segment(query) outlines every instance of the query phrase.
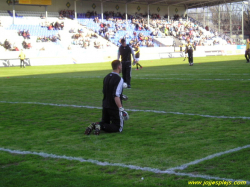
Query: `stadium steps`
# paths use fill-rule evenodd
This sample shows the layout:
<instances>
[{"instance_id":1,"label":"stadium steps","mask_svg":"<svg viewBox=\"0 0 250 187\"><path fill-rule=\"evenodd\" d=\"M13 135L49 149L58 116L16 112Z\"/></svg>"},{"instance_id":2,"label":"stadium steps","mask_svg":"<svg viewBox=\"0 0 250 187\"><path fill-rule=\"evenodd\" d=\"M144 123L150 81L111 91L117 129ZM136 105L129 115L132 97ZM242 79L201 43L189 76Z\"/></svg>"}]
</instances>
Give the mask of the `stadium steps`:
<instances>
[{"instance_id":1,"label":"stadium steps","mask_svg":"<svg viewBox=\"0 0 250 187\"><path fill-rule=\"evenodd\" d=\"M180 45L184 45L183 44L178 38L174 37L173 36L174 42L176 45L174 46L179 47Z\"/></svg>"}]
</instances>

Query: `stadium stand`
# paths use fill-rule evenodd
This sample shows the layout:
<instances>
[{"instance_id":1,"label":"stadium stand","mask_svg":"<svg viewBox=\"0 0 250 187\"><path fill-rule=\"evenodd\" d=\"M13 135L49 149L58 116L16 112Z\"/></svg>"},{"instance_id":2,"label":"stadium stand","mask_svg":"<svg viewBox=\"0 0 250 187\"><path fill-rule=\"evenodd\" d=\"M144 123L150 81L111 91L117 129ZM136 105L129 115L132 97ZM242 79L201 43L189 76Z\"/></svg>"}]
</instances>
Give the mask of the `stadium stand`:
<instances>
[{"instance_id":1,"label":"stadium stand","mask_svg":"<svg viewBox=\"0 0 250 187\"><path fill-rule=\"evenodd\" d=\"M17 48L44 50L56 47L67 49L86 48L100 48L112 46L119 46L122 38L126 39L127 43L133 45L137 43L142 47L177 46L185 44L187 39L189 39L197 46L203 46L220 45L233 44L233 42L228 38L218 35L217 31L212 29L204 28L202 24L198 23L196 20L183 18L183 16L175 15L168 21L156 14L152 14L148 25L146 24L148 20L144 20L145 15L139 14L129 15L130 20L126 21L123 19L125 14L110 12L104 12L104 21L101 21L101 15L95 12L77 13L78 19L74 19L74 10L63 10L59 12L49 12L48 17L45 21L43 14L45 12L23 11L16 11L15 16L16 18L14 26L11 20L13 15L11 11L0 10L1 19L0 20L3 27L7 34L4 38L2 37L0 42L3 44L6 39L11 44L4 48L10 50L14 50ZM25 35L29 32L28 36Z\"/></svg>"}]
</instances>

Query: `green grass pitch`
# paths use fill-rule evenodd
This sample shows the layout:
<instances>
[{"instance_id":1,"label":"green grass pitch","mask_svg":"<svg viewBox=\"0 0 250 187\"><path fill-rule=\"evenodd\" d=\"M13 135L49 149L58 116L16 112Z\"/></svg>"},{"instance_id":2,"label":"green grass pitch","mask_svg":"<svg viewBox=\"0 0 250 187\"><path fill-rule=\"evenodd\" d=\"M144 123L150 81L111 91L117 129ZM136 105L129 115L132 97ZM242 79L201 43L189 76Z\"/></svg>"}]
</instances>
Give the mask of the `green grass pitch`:
<instances>
[{"instance_id":1,"label":"green grass pitch","mask_svg":"<svg viewBox=\"0 0 250 187\"><path fill-rule=\"evenodd\" d=\"M243 56L222 56L218 57L194 58L194 66L190 66L181 58L141 61L142 69L135 72L134 65L132 71L132 89L125 89L123 93L128 96L129 100L123 103L125 109L136 109L142 111L129 111L130 119L124 123L124 132L110 134L103 132L98 136L92 134L88 136L84 135L85 128L91 123L101 120L101 109L75 108L71 105L101 107L102 95L102 84L104 76L111 71L110 62L106 63L81 64L71 65L28 67L22 70L18 67L0 68L0 148L24 151L32 151L72 157L78 157L105 162L167 170L214 154L250 144L250 63L246 63ZM208 181L208 179L156 173L115 166L102 166L91 163L61 159L45 158L34 155L21 155L0 151L0 187L63 186L96 187L100 186L115 187L146 186L150 187L159 186L189 186L188 181ZM250 147L236 152L223 155L191 166L178 172L213 176L223 178L250 181ZM42 105L38 103L55 104L65 104L66 106ZM167 113L156 113L152 111L164 111ZM216 118L222 115L226 118Z\"/></svg>"}]
</instances>

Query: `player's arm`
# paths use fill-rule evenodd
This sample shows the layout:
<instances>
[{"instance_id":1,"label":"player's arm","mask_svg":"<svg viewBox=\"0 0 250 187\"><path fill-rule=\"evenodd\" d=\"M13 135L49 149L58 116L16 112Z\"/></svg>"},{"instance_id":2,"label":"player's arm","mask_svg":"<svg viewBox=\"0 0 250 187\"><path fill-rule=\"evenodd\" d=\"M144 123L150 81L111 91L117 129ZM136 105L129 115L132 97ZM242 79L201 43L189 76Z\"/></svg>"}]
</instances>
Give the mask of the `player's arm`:
<instances>
[{"instance_id":1,"label":"player's arm","mask_svg":"<svg viewBox=\"0 0 250 187\"><path fill-rule=\"evenodd\" d=\"M118 50L118 53L117 60L119 60L121 55L120 52L120 50Z\"/></svg>"},{"instance_id":2,"label":"player's arm","mask_svg":"<svg viewBox=\"0 0 250 187\"><path fill-rule=\"evenodd\" d=\"M133 61L135 61L135 56L134 51L131 46L129 46L131 51L131 53L133 57Z\"/></svg>"},{"instance_id":3,"label":"player's arm","mask_svg":"<svg viewBox=\"0 0 250 187\"><path fill-rule=\"evenodd\" d=\"M122 103L120 97L122 93L123 85L123 80L122 77L117 87L114 99L116 104L119 109L119 113L120 112L123 119L123 120L127 120L129 119L129 115L128 114L124 109L122 106Z\"/></svg>"},{"instance_id":4,"label":"player's arm","mask_svg":"<svg viewBox=\"0 0 250 187\"><path fill-rule=\"evenodd\" d=\"M121 99L120 98L122 94L123 86L123 79L121 78L118 84L114 94L114 99L116 104L118 108L122 107Z\"/></svg>"},{"instance_id":5,"label":"player's arm","mask_svg":"<svg viewBox=\"0 0 250 187\"><path fill-rule=\"evenodd\" d=\"M185 53L189 52L188 51L188 46L186 44Z\"/></svg>"},{"instance_id":6,"label":"player's arm","mask_svg":"<svg viewBox=\"0 0 250 187\"><path fill-rule=\"evenodd\" d=\"M114 99L116 104L118 108L122 108L122 104L120 99L121 98L116 96Z\"/></svg>"}]
</instances>

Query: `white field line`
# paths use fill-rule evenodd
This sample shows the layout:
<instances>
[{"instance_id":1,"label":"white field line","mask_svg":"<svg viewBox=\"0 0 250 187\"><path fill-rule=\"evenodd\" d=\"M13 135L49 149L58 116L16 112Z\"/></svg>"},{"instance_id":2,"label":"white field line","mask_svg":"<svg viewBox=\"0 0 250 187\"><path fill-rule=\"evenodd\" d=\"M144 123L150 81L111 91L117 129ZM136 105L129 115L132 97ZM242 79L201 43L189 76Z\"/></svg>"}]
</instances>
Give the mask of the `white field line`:
<instances>
[{"instance_id":1,"label":"white field line","mask_svg":"<svg viewBox=\"0 0 250 187\"><path fill-rule=\"evenodd\" d=\"M184 164L180 166L169 169L170 170L174 170L178 169L182 170L186 168L191 165L195 165L201 162L212 159L216 157L222 156L222 155L235 152L239 151L243 149L250 148L250 145L247 145L245 146L232 149L222 152L217 153L212 155L210 155L204 158L193 161L189 163Z\"/></svg>"},{"instance_id":2,"label":"white field line","mask_svg":"<svg viewBox=\"0 0 250 187\"><path fill-rule=\"evenodd\" d=\"M135 79L139 79L154 80L191 80L196 81L194 80L207 81L250 81L250 79L234 79L230 78L226 79L218 79L220 78L213 79L204 79L180 78L176 78L170 77L172 78L164 78L158 77L156 78L148 76L139 76L137 75L132 77ZM33 77L19 76L21 77L9 77L12 78L16 78L21 79L19 78L31 79L35 79L35 78L39 79L43 78L41 79L61 78L63 77L59 76L53 76L41 77L37 76ZM97 78L103 78L103 76L70 76L66 77L63 78L67 78L69 79L73 78L82 78L86 79ZM172 74L173 75L179 75L177 74ZM168 74L168 75L172 75L170 74Z\"/></svg>"},{"instance_id":3,"label":"white field line","mask_svg":"<svg viewBox=\"0 0 250 187\"><path fill-rule=\"evenodd\" d=\"M131 109L126 109L126 111L141 112L147 112L156 113L167 114L184 115L195 116L199 116L209 118L214 118L231 119L245 119L250 120L250 117L238 116L216 116L208 115L194 114L190 113L172 112L161 111L153 110L149 110ZM0 101L0 103L17 104L27 104L44 105L52 106L65 107L83 108L94 109L102 109L102 107L88 106L75 105L61 104L46 103L32 102L16 102Z\"/></svg>"},{"instance_id":4,"label":"white field line","mask_svg":"<svg viewBox=\"0 0 250 187\"><path fill-rule=\"evenodd\" d=\"M85 162L94 164L102 166L115 166L132 169L137 170L146 171L155 173L166 174L173 174L179 176L185 176L195 178L201 178L209 180L213 179L216 180L235 181L244 181L246 180L238 179L232 179L216 177L205 175L198 175L187 173L182 173L176 172L172 170L167 170L163 171L158 169L147 167L141 167L133 165L127 165L119 163L100 162L100 161L89 159L85 159L78 157L72 157L63 155L63 156L52 154L45 153L41 152L40 153L36 152L26 151L13 150L2 148L0 148L0 151L8 152L13 154L30 155L35 155L40 156L46 158L61 159L72 160L81 162ZM250 184L250 181L246 181L247 184Z\"/></svg>"},{"instance_id":5,"label":"white field line","mask_svg":"<svg viewBox=\"0 0 250 187\"><path fill-rule=\"evenodd\" d=\"M208 81L250 81L250 79L197 79L181 78L137 78L135 79L140 79L155 80L190 80L197 81L195 80Z\"/></svg>"}]
</instances>

